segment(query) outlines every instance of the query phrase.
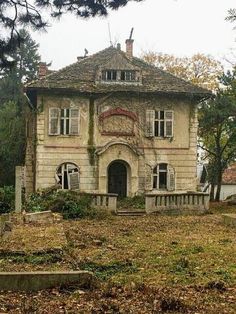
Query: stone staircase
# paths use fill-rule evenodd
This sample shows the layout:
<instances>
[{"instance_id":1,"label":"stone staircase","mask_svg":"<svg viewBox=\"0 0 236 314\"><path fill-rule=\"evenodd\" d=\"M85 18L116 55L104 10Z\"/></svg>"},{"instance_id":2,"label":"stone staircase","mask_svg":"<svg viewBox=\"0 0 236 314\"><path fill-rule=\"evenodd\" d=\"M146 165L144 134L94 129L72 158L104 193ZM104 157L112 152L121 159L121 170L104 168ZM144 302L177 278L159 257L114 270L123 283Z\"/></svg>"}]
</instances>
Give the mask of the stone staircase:
<instances>
[{"instance_id":1,"label":"stone staircase","mask_svg":"<svg viewBox=\"0 0 236 314\"><path fill-rule=\"evenodd\" d=\"M143 209L127 208L129 209L122 208L118 208L116 213L118 217L119 216L142 216L146 215L146 211Z\"/></svg>"}]
</instances>

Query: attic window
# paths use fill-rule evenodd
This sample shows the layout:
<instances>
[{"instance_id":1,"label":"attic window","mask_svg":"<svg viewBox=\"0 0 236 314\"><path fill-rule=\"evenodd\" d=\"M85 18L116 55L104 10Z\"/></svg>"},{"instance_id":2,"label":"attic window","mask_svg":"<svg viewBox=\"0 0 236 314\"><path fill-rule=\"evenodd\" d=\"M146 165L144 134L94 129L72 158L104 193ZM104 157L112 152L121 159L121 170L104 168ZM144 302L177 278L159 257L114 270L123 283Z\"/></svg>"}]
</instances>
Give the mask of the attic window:
<instances>
[{"instance_id":1,"label":"attic window","mask_svg":"<svg viewBox=\"0 0 236 314\"><path fill-rule=\"evenodd\" d=\"M138 81L138 79L136 73L138 71L130 70L106 70L102 71L102 81L109 82L134 82Z\"/></svg>"},{"instance_id":2,"label":"attic window","mask_svg":"<svg viewBox=\"0 0 236 314\"><path fill-rule=\"evenodd\" d=\"M103 71L102 74L102 79L106 81L116 81L117 79L117 71L113 70L105 70L107 71Z\"/></svg>"},{"instance_id":3,"label":"attic window","mask_svg":"<svg viewBox=\"0 0 236 314\"><path fill-rule=\"evenodd\" d=\"M135 81L135 71L121 71L121 78L120 76L121 81Z\"/></svg>"}]
</instances>

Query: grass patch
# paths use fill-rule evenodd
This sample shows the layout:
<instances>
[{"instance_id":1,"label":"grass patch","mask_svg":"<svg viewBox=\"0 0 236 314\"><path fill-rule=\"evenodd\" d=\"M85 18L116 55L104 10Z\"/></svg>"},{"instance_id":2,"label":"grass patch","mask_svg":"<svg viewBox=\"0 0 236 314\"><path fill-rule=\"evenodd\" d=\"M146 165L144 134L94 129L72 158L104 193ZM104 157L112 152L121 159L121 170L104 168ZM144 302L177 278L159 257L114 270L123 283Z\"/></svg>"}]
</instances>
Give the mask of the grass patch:
<instances>
[{"instance_id":1,"label":"grass patch","mask_svg":"<svg viewBox=\"0 0 236 314\"><path fill-rule=\"evenodd\" d=\"M118 209L126 209L130 208L135 209L141 209L145 210L145 199L144 195L139 195L132 197L128 197L122 198L118 200L117 205Z\"/></svg>"},{"instance_id":2,"label":"grass patch","mask_svg":"<svg viewBox=\"0 0 236 314\"><path fill-rule=\"evenodd\" d=\"M37 254L27 255L16 255L18 254L12 255L10 254L4 257L9 262L17 264L22 264L24 263L34 265L50 264L57 263L62 261L62 256L61 254L45 253L44 254L36 255Z\"/></svg>"},{"instance_id":3,"label":"grass patch","mask_svg":"<svg viewBox=\"0 0 236 314\"><path fill-rule=\"evenodd\" d=\"M85 270L94 272L97 277L102 280L106 280L113 276L121 273L130 274L136 273L138 270L136 266L131 262L126 261L122 262L118 261L109 264L103 265L92 262L82 263L80 265L81 270Z\"/></svg>"}]
</instances>

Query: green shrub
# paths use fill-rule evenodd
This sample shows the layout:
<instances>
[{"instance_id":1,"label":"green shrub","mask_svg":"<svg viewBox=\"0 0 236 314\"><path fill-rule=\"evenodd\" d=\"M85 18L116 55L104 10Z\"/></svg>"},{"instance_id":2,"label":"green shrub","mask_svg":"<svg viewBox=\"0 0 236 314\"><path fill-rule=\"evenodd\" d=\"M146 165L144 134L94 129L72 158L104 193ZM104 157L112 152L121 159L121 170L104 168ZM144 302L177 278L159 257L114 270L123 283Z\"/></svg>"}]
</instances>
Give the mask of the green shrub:
<instances>
[{"instance_id":1,"label":"green shrub","mask_svg":"<svg viewBox=\"0 0 236 314\"><path fill-rule=\"evenodd\" d=\"M132 197L128 197L120 199L119 198L118 204L118 208L128 208L141 209L145 209L145 196L143 195L139 195Z\"/></svg>"},{"instance_id":2,"label":"green shrub","mask_svg":"<svg viewBox=\"0 0 236 314\"><path fill-rule=\"evenodd\" d=\"M0 214L5 213L7 213L13 210L14 208L14 203L15 195L14 188L11 186L5 186L1 188L0 189Z\"/></svg>"},{"instance_id":3,"label":"green shrub","mask_svg":"<svg viewBox=\"0 0 236 314\"><path fill-rule=\"evenodd\" d=\"M52 190L49 194L47 189L47 194L44 191L37 193L31 195L25 206L26 211L39 211L50 210L53 212L57 212L62 214L63 218L67 219L84 218L104 218L107 214L106 210L92 208L91 203L92 203L92 199L91 195L84 193L80 193L73 191L61 191L63 190L55 191Z\"/></svg>"}]
</instances>

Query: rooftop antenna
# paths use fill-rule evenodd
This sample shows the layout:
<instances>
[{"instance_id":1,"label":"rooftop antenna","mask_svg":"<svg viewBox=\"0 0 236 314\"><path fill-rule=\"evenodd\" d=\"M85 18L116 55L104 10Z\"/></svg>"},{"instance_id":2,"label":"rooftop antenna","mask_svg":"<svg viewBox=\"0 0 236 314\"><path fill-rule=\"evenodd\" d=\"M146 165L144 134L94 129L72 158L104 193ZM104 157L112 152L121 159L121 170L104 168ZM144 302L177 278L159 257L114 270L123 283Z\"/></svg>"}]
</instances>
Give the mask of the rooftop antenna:
<instances>
[{"instance_id":1,"label":"rooftop antenna","mask_svg":"<svg viewBox=\"0 0 236 314\"><path fill-rule=\"evenodd\" d=\"M130 41L132 38L134 28L132 27L129 38Z\"/></svg>"},{"instance_id":2,"label":"rooftop antenna","mask_svg":"<svg viewBox=\"0 0 236 314\"><path fill-rule=\"evenodd\" d=\"M108 28L109 36L110 46L114 46L113 45L112 41L111 36L110 24L108 21Z\"/></svg>"}]
</instances>

